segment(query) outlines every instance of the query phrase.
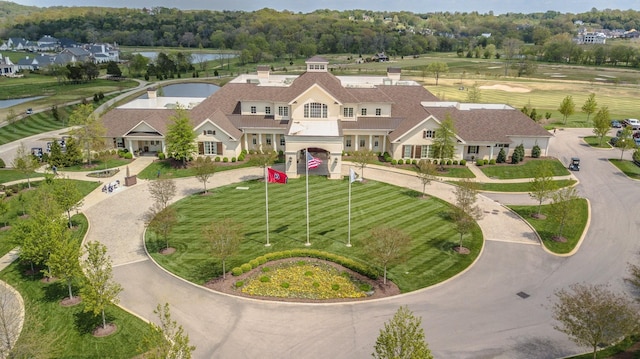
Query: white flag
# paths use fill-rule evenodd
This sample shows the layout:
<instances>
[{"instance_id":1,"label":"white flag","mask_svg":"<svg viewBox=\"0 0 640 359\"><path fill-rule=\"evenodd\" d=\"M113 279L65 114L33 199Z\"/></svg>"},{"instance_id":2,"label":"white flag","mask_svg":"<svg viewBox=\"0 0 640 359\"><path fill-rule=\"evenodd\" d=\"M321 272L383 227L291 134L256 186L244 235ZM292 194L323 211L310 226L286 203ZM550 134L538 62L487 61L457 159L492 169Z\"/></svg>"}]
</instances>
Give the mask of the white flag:
<instances>
[{"instance_id":1,"label":"white flag","mask_svg":"<svg viewBox=\"0 0 640 359\"><path fill-rule=\"evenodd\" d=\"M352 183L357 180L358 176L359 177L357 173L351 168L350 169L349 177L350 179L350 183Z\"/></svg>"}]
</instances>

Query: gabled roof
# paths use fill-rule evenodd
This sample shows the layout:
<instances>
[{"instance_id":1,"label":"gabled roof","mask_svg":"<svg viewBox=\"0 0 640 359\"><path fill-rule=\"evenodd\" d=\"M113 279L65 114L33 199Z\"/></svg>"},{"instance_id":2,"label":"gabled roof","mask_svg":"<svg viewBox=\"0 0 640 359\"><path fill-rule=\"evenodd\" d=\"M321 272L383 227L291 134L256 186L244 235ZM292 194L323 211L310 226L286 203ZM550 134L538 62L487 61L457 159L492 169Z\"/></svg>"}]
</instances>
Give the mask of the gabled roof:
<instances>
[{"instance_id":1,"label":"gabled roof","mask_svg":"<svg viewBox=\"0 0 640 359\"><path fill-rule=\"evenodd\" d=\"M101 117L104 126L107 130L106 137L122 137L137 125L143 121L151 127L155 129L162 134L166 133L169 117L175 115L175 110L163 109L115 109L110 111Z\"/></svg>"},{"instance_id":2,"label":"gabled roof","mask_svg":"<svg viewBox=\"0 0 640 359\"><path fill-rule=\"evenodd\" d=\"M234 126L226 115L222 111L218 110L205 120L206 121L208 120L218 127L234 140L238 140L242 137L242 132ZM197 122L195 126L194 124L194 129L199 127L203 124ZM195 121L191 116L191 122L194 123Z\"/></svg>"}]
</instances>

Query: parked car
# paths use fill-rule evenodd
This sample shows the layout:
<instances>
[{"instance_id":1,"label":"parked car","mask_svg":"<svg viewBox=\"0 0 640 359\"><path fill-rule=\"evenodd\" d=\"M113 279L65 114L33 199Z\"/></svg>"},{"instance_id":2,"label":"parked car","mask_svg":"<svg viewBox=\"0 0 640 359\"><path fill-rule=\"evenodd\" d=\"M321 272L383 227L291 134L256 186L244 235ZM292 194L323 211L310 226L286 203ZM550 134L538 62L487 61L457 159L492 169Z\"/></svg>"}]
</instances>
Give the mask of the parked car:
<instances>
[{"instance_id":1,"label":"parked car","mask_svg":"<svg viewBox=\"0 0 640 359\"><path fill-rule=\"evenodd\" d=\"M32 108L28 108L25 113L28 115L33 114L33 112Z\"/></svg>"},{"instance_id":2,"label":"parked car","mask_svg":"<svg viewBox=\"0 0 640 359\"><path fill-rule=\"evenodd\" d=\"M610 144L615 147L619 139L618 137L612 137L609 141Z\"/></svg>"},{"instance_id":3,"label":"parked car","mask_svg":"<svg viewBox=\"0 0 640 359\"><path fill-rule=\"evenodd\" d=\"M630 126L632 130L639 130L640 128L640 120L636 119L625 119L624 122L625 126Z\"/></svg>"},{"instance_id":4,"label":"parked car","mask_svg":"<svg viewBox=\"0 0 640 359\"><path fill-rule=\"evenodd\" d=\"M622 123L620 121L616 120L612 120L611 123L611 127L616 128L620 128L622 127Z\"/></svg>"}]
</instances>

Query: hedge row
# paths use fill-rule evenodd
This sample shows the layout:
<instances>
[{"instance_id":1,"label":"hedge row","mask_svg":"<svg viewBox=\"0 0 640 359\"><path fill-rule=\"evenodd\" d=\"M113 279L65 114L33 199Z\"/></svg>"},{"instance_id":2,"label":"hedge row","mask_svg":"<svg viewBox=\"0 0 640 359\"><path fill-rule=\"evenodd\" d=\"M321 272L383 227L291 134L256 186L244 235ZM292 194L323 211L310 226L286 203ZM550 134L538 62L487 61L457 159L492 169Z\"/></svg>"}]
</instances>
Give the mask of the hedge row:
<instances>
[{"instance_id":1,"label":"hedge row","mask_svg":"<svg viewBox=\"0 0 640 359\"><path fill-rule=\"evenodd\" d=\"M346 257L331 253L312 249L295 249L269 253L259 257L232 269L232 275L237 276L250 271L255 268L270 261L288 258L301 257L315 258L330 261L339 264L360 274L364 275L372 279L378 279L378 273L376 269L358 261Z\"/></svg>"}]
</instances>

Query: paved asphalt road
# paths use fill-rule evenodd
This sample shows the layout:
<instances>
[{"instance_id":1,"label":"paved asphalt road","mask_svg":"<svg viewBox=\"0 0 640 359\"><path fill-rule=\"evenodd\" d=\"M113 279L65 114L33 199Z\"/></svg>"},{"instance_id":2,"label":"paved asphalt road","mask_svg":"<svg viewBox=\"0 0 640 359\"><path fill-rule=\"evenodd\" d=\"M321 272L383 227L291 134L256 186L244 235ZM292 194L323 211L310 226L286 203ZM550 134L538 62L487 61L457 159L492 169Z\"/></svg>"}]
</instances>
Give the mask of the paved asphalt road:
<instances>
[{"instance_id":1,"label":"paved asphalt road","mask_svg":"<svg viewBox=\"0 0 640 359\"><path fill-rule=\"evenodd\" d=\"M591 149L582 143L578 136L591 134L587 129L558 131L549 152L566 163L568 158L578 155L582 158L582 171L575 173L580 180L579 192L590 199L592 208L591 227L579 252L568 258L553 256L537 244L531 230L497 203L526 202L526 196L493 194L480 199L486 216L479 222L487 240L484 250L478 261L465 273L441 285L395 297L360 303L310 304L267 302L227 296L185 282L165 272L148 259L142 246L142 215L151 203L144 182L110 195L85 211L92 224L87 239L103 241L107 246L114 262L114 275L125 289L120 297L122 306L143 317L153 319L152 311L158 303L170 302L173 317L182 324L196 347L195 358L369 358L380 329L401 305L407 305L417 315L422 316L427 340L436 358L556 358L583 351L570 342L565 335L554 330L549 308L554 291L577 282L610 283L614 289L624 289L627 263L638 261L638 233L640 225L636 215L640 198L639 183L628 179L605 160L619 155L619 151ZM367 168L367 178L406 185L421 190L418 179ZM210 184L218 186L259 175L259 169L244 169L239 171L217 172ZM200 190L202 185L194 179L177 180L181 196ZM430 194L445 198L451 195L451 188L441 183L434 183L427 189ZM530 296L523 300L517 292L524 292Z\"/></svg>"}]
</instances>

